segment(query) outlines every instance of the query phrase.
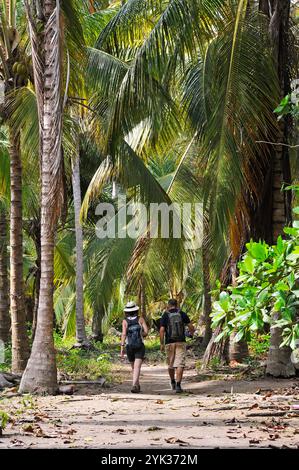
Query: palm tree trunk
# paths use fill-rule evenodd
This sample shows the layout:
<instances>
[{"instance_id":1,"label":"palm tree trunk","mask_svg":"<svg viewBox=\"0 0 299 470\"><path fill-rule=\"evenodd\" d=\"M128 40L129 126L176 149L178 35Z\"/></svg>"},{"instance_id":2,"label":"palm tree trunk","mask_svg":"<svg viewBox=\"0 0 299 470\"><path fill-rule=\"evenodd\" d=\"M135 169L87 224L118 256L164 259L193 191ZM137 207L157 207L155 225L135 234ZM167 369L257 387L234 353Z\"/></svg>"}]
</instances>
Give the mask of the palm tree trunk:
<instances>
[{"instance_id":1,"label":"palm tree trunk","mask_svg":"<svg viewBox=\"0 0 299 470\"><path fill-rule=\"evenodd\" d=\"M81 197L80 176L80 170L79 147L77 150L77 154L73 163L72 174L72 181L74 205L75 221L76 251L76 338L79 344L84 345L88 344L85 327L84 311L83 290L83 274L84 270L83 257L83 237L82 226L80 222Z\"/></svg>"},{"instance_id":2,"label":"palm tree trunk","mask_svg":"<svg viewBox=\"0 0 299 470\"><path fill-rule=\"evenodd\" d=\"M233 333L230 337L229 353L229 357L230 361L234 361L240 363L242 363L244 359L248 357L249 353L248 346L247 342L245 340L241 340L237 342L234 342L234 338L237 332L233 332Z\"/></svg>"},{"instance_id":3,"label":"palm tree trunk","mask_svg":"<svg viewBox=\"0 0 299 470\"><path fill-rule=\"evenodd\" d=\"M143 277L142 277L139 284L138 300L140 309L140 313L141 315L144 319L147 324L149 324L150 320L147 315L146 308L146 297L145 286Z\"/></svg>"},{"instance_id":4,"label":"palm tree trunk","mask_svg":"<svg viewBox=\"0 0 299 470\"><path fill-rule=\"evenodd\" d=\"M271 5L271 12L267 7L266 2L260 0L260 10L269 17L269 32L273 48L274 59L276 64L279 82L281 99L290 92L290 66L289 43L289 34L290 0L272 0ZM291 176L288 146L275 146L272 159L273 164L272 169L272 241L275 242L278 236L283 234L283 227L291 221L291 197L290 192L281 191L282 183L291 183ZM282 341L281 329L271 327L271 343L268 357L266 373L270 375L287 377L294 374L294 368L291 362L291 352L289 348L278 348ZM290 131L290 118L286 117L280 121L279 132L278 130L276 141L287 144Z\"/></svg>"},{"instance_id":5,"label":"palm tree trunk","mask_svg":"<svg viewBox=\"0 0 299 470\"><path fill-rule=\"evenodd\" d=\"M56 362L53 335L53 319L54 315L53 306L53 286L54 272L53 268L54 250L54 231L49 217L48 194L51 178L50 176L49 165L44 162L42 173L42 179L43 183L42 194L41 235L42 242L41 251L41 268L40 291L36 330L31 355L21 381L20 392L56 393L57 389L57 377Z\"/></svg>"},{"instance_id":6,"label":"palm tree trunk","mask_svg":"<svg viewBox=\"0 0 299 470\"><path fill-rule=\"evenodd\" d=\"M103 342L102 319L103 320L105 312L104 310L104 306L103 305L99 305L94 313L92 321L92 339L95 341Z\"/></svg>"},{"instance_id":7,"label":"palm tree trunk","mask_svg":"<svg viewBox=\"0 0 299 470\"><path fill-rule=\"evenodd\" d=\"M290 377L295 375L296 373L294 366L290 359L292 350L288 347L279 348L282 341L281 329L273 326L270 329L270 347L267 360L266 374L276 377ZM276 314L275 318L278 319L279 315Z\"/></svg>"},{"instance_id":8,"label":"palm tree trunk","mask_svg":"<svg viewBox=\"0 0 299 470\"><path fill-rule=\"evenodd\" d=\"M291 91L290 80L290 63L289 44L290 0L273 0L272 5L272 16L270 17L269 30L270 36L272 41L274 57L277 69L280 91L280 100ZM272 211L272 226L273 242L275 243L278 236L283 234L283 227L291 221L291 196L290 192L281 190L283 183L291 184L291 176L289 156L289 150L287 146L275 146L273 154ZM284 117L280 122L276 140L287 145L290 132L290 118Z\"/></svg>"},{"instance_id":9,"label":"palm tree trunk","mask_svg":"<svg viewBox=\"0 0 299 470\"><path fill-rule=\"evenodd\" d=\"M27 11L29 17L31 44L35 57L39 57L39 61L34 59L33 65L40 124L41 174L41 270L40 291L36 332L32 348L31 355L21 381L20 392L33 392L53 394L57 392L57 373L53 334L54 315L53 302L54 274L54 240L57 221L60 215L63 202L62 179L62 151L61 146L62 124L61 75L61 49L59 3L54 0L45 0L43 4L44 29L42 35L36 33L37 29L32 19L31 14Z\"/></svg>"},{"instance_id":10,"label":"palm tree trunk","mask_svg":"<svg viewBox=\"0 0 299 470\"><path fill-rule=\"evenodd\" d=\"M32 340L34 340L36 330L37 322L38 307L40 292L41 269L41 256L40 233L40 228L38 228L38 234L34 235L34 239L36 251L37 258L36 261L35 284L34 285L34 304L33 311L32 332Z\"/></svg>"},{"instance_id":11,"label":"palm tree trunk","mask_svg":"<svg viewBox=\"0 0 299 470\"><path fill-rule=\"evenodd\" d=\"M10 326L9 305L9 293L8 270L8 263L7 240L7 229L8 231L6 213L4 208L0 208L0 341L7 343L9 339Z\"/></svg>"},{"instance_id":12,"label":"palm tree trunk","mask_svg":"<svg viewBox=\"0 0 299 470\"><path fill-rule=\"evenodd\" d=\"M11 202L10 221L10 304L12 328L12 373L20 373L24 371L29 355L29 345L26 327L26 320L24 304L23 279L23 264L22 205L22 167L20 153L20 140L19 135L14 135L10 128L9 140L10 139L9 151L10 155Z\"/></svg>"},{"instance_id":13,"label":"palm tree trunk","mask_svg":"<svg viewBox=\"0 0 299 470\"><path fill-rule=\"evenodd\" d=\"M203 295L204 299L203 310L203 320L205 329L202 344L203 348L207 347L210 341L212 336L211 319L210 315L212 310L212 303L210 291L211 291L210 274L210 266L208 248L207 244L203 243L202 252L202 259L203 281Z\"/></svg>"},{"instance_id":14,"label":"palm tree trunk","mask_svg":"<svg viewBox=\"0 0 299 470\"><path fill-rule=\"evenodd\" d=\"M218 362L227 364L229 360L229 338L223 338L217 343L213 340L220 334L222 327L220 324L215 330L212 335L211 339L206 349L203 357L202 364L201 368L204 369L208 366L212 359L216 358L220 361Z\"/></svg>"}]
</instances>

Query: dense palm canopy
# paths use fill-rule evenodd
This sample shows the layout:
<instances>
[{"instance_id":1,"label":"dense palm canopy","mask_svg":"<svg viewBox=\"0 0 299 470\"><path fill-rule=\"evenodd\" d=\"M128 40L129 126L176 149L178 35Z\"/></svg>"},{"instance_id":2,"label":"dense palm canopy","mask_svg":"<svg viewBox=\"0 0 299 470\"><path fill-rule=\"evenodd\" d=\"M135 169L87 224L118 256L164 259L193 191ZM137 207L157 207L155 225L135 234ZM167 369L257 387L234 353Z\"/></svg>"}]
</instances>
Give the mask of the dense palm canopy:
<instances>
[{"instance_id":1,"label":"dense palm canopy","mask_svg":"<svg viewBox=\"0 0 299 470\"><path fill-rule=\"evenodd\" d=\"M14 135L18 137L23 171L22 188L23 252L24 266L19 269L24 280L24 294L28 301L27 320L33 324L32 333L35 354L43 341L42 326L53 326L49 319L54 308L56 327L68 335L74 335L78 324L78 275L74 265L79 253L77 231L83 228L84 265L81 312L88 327L98 312L105 315L107 325L112 317L121 315L123 302L130 297L145 298L148 311L157 315L157 303L169 296L185 296L185 303L197 320L218 278L225 285L233 276L231 268L241 256L245 245L251 237L264 238L271 244L276 233L277 211L285 224L289 223L288 212L276 207L282 184L296 179L298 165L294 164L291 175L288 154L278 152L277 144L291 145L296 132L289 113L279 121L273 111L289 90L290 81L297 76L298 66L295 54L286 44L297 44L298 36L295 11L292 2L284 1L289 23L282 21L286 41L278 46L271 15L284 15L274 0L272 12L264 10L264 2L243 0L136 0L101 2L69 0L39 2L41 10L30 0L6 2L1 6L0 71L5 87L5 103L1 107L1 132L0 215L9 213L8 150ZM150 238L150 222L145 225L143 233L135 240L127 236L100 240L96 234L97 215L96 207L99 202L111 203L117 209L110 225L122 220L122 209L117 206L117 196L145 204L201 203L204 244L186 243L189 233L180 238ZM76 161L79 165L80 196L83 200L79 225L73 176ZM52 236L53 251L46 269L43 251L46 223ZM281 56L277 49L287 47L288 62L283 64L287 76L282 85ZM40 280L49 269L54 271L47 293ZM45 295L54 300L40 313ZM277 185L277 161L282 163L282 176ZM131 229L135 222L128 216L123 224ZM57 49L50 52L46 34ZM49 135L44 137L51 117ZM31 388L27 379L23 388Z\"/></svg>"}]
</instances>

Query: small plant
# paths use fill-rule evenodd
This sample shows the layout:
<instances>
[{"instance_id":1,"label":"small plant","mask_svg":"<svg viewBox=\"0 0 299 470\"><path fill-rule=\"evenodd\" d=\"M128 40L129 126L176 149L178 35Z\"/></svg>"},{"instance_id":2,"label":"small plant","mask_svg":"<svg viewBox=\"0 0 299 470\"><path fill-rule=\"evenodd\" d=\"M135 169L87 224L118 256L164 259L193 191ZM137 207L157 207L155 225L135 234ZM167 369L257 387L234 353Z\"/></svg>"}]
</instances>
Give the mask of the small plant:
<instances>
[{"instance_id":1,"label":"small plant","mask_svg":"<svg viewBox=\"0 0 299 470\"><path fill-rule=\"evenodd\" d=\"M221 364L221 362L220 358L216 357L213 357L210 362L210 368L214 370L217 370Z\"/></svg>"},{"instance_id":2,"label":"small plant","mask_svg":"<svg viewBox=\"0 0 299 470\"><path fill-rule=\"evenodd\" d=\"M0 435L2 435L2 432L5 428L9 420L9 415L5 412L0 410Z\"/></svg>"},{"instance_id":3,"label":"small plant","mask_svg":"<svg viewBox=\"0 0 299 470\"><path fill-rule=\"evenodd\" d=\"M32 395L30 394L26 394L22 397L21 402L21 403L24 409L32 409L36 408L36 403Z\"/></svg>"},{"instance_id":4,"label":"small plant","mask_svg":"<svg viewBox=\"0 0 299 470\"><path fill-rule=\"evenodd\" d=\"M4 356L5 360L2 364L2 362L0 362L0 372L6 372L10 371L11 367L12 352L11 345L7 345L4 350Z\"/></svg>"}]
</instances>

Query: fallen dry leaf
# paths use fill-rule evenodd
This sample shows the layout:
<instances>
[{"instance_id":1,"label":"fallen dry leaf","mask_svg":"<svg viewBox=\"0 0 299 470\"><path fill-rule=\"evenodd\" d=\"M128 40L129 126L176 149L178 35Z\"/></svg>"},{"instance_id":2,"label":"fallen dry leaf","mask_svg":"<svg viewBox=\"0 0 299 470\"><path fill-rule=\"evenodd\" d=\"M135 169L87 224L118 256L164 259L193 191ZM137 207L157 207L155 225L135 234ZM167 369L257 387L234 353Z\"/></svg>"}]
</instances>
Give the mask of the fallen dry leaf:
<instances>
[{"instance_id":1,"label":"fallen dry leaf","mask_svg":"<svg viewBox=\"0 0 299 470\"><path fill-rule=\"evenodd\" d=\"M260 443L260 440L255 438L251 439L249 441L250 444L256 444Z\"/></svg>"},{"instance_id":2,"label":"fallen dry leaf","mask_svg":"<svg viewBox=\"0 0 299 470\"><path fill-rule=\"evenodd\" d=\"M178 443L179 444L189 444L186 442L181 440L181 439L175 437L171 437L169 438L165 438L165 440L167 443L174 444Z\"/></svg>"},{"instance_id":3,"label":"fallen dry leaf","mask_svg":"<svg viewBox=\"0 0 299 470\"><path fill-rule=\"evenodd\" d=\"M120 434L124 435L127 434L126 430L121 428L117 429L111 432Z\"/></svg>"},{"instance_id":4,"label":"fallen dry leaf","mask_svg":"<svg viewBox=\"0 0 299 470\"><path fill-rule=\"evenodd\" d=\"M63 431L61 432L62 434L71 435L78 432L76 431L78 430L72 429L68 429L70 430Z\"/></svg>"},{"instance_id":5,"label":"fallen dry leaf","mask_svg":"<svg viewBox=\"0 0 299 470\"><path fill-rule=\"evenodd\" d=\"M239 422L235 417L229 420L227 420L226 419L225 424L232 424L239 423Z\"/></svg>"},{"instance_id":6,"label":"fallen dry leaf","mask_svg":"<svg viewBox=\"0 0 299 470\"><path fill-rule=\"evenodd\" d=\"M275 440L280 438L281 437L277 434L269 434L269 440Z\"/></svg>"},{"instance_id":7,"label":"fallen dry leaf","mask_svg":"<svg viewBox=\"0 0 299 470\"><path fill-rule=\"evenodd\" d=\"M23 446L26 444L22 441L17 439L13 439L9 442L12 444L8 447L12 447Z\"/></svg>"}]
</instances>

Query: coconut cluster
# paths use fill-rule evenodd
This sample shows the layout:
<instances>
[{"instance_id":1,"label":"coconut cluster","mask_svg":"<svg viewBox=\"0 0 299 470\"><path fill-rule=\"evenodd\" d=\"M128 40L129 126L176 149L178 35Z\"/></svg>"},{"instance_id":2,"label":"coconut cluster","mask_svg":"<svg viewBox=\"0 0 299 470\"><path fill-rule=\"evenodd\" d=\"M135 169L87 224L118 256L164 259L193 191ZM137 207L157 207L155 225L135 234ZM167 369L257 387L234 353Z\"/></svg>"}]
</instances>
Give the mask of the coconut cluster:
<instances>
[{"instance_id":1,"label":"coconut cluster","mask_svg":"<svg viewBox=\"0 0 299 470\"><path fill-rule=\"evenodd\" d=\"M31 58L27 56L28 57L25 56L23 60L14 63L12 69L13 75L14 73L15 82L17 86L26 86L28 82L29 73L31 65Z\"/></svg>"}]
</instances>

